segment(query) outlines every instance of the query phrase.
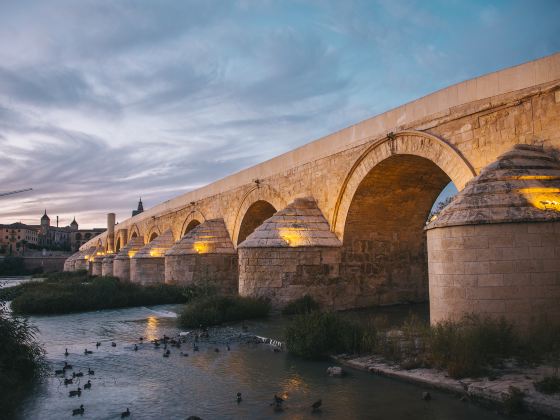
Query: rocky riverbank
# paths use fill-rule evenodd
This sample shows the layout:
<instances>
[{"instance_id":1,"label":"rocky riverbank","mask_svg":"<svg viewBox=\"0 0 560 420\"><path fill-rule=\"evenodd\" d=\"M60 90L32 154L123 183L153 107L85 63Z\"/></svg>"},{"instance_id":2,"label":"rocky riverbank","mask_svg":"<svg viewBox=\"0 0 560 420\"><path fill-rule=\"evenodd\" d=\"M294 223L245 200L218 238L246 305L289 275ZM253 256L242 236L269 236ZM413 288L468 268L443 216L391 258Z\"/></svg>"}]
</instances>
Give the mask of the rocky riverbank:
<instances>
[{"instance_id":1,"label":"rocky riverbank","mask_svg":"<svg viewBox=\"0 0 560 420\"><path fill-rule=\"evenodd\" d=\"M541 380L546 376L551 376L555 370L552 366L541 366L534 368L522 368L507 364L490 377L455 379L451 378L443 371L435 369L420 368L407 370L401 368L397 365L388 363L378 356L366 356L360 357L341 355L332 357L340 364L384 376L395 378L449 392L459 395L466 400L476 400L507 408L512 398L512 388L522 391L522 405L525 410L554 418L560 418L560 394L549 395L538 392L535 388L534 383Z\"/></svg>"}]
</instances>

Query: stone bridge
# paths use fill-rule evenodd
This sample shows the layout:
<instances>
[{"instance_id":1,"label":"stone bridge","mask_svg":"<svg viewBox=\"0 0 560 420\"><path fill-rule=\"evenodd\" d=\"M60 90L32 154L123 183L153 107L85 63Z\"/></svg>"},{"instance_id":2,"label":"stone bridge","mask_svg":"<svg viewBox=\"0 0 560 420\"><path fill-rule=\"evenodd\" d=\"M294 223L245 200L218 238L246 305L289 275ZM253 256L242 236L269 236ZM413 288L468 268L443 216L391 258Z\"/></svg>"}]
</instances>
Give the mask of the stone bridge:
<instances>
[{"instance_id":1,"label":"stone bridge","mask_svg":"<svg viewBox=\"0 0 560 420\"><path fill-rule=\"evenodd\" d=\"M114 226L114 214L109 215L108 231L86 244L65 263L68 270L91 267L94 274L115 274L124 279L142 283L209 284L244 295L267 296L278 306L309 293L326 305L335 309L430 300L432 321L458 316L467 311L506 316L524 322L540 313L558 314L560 291L560 168L558 161L560 146L560 53L548 57L456 84L320 139L265 162L158 205ZM461 192L439 218L426 227L426 219L436 198L449 181Z\"/></svg>"}]
</instances>

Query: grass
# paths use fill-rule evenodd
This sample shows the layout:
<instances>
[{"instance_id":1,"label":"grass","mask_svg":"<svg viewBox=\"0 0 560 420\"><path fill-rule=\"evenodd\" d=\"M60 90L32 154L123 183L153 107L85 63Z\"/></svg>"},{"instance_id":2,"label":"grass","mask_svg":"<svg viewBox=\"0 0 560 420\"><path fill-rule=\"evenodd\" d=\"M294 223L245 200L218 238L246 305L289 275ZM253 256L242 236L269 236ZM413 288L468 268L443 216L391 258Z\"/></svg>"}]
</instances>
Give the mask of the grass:
<instances>
[{"instance_id":1,"label":"grass","mask_svg":"<svg viewBox=\"0 0 560 420\"><path fill-rule=\"evenodd\" d=\"M560 393L560 378L556 375L551 376L545 376L542 380L534 382L534 386L537 391L548 395Z\"/></svg>"},{"instance_id":2,"label":"grass","mask_svg":"<svg viewBox=\"0 0 560 420\"><path fill-rule=\"evenodd\" d=\"M431 326L425 321L413 316L404 321L398 328L391 328L375 319L361 319L342 313L319 312L316 311L295 316L285 331L287 348L292 354L311 359L321 359L333 354L376 354L388 361L398 363L402 368L433 367L446 371L452 378L478 377L492 373L493 369L502 366L504 359L514 359L520 364L532 364L546 362L557 364L559 360L560 338L560 327L544 320L537 322L525 334L515 330L512 325L502 319L493 319L469 315L457 321L447 321ZM541 385L546 389L555 383L551 379Z\"/></svg>"},{"instance_id":3,"label":"grass","mask_svg":"<svg viewBox=\"0 0 560 420\"><path fill-rule=\"evenodd\" d=\"M173 303L183 303L187 301L183 289L175 286L163 285L144 286L121 281L113 277L89 277L86 272L65 273L50 274L43 282L30 282L14 287L12 291L3 291L5 297L9 292L14 296L12 302L12 310L17 314L59 314L106 309Z\"/></svg>"},{"instance_id":4,"label":"grass","mask_svg":"<svg viewBox=\"0 0 560 420\"><path fill-rule=\"evenodd\" d=\"M182 328L196 328L200 326L209 326L221 324L227 322L232 322L264 317L268 316L270 309L270 303L266 300L247 297L233 296L205 295L193 298L186 306L179 318L179 323Z\"/></svg>"},{"instance_id":5,"label":"grass","mask_svg":"<svg viewBox=\"0 0 560 420\"><path fill-rule=\"evenodd\" d=\"M289 315L304 314L320 310L320 305L312 297L308 295L304 295L304 296L289 303L282 309L282 315Z\"/></svg>"},{"instance_id":6,"label":"grass","mask_svg":"<svg viewBox=\"0 0 560 420\"><path fill-rule=\"evenodd\" d=\"M15 410L32 387L36 380L42 377L46 372L46 366L43 350L35 339L36 329L28 323L26 319L11 315L5 308L4 303L0 301L0 407L2 407L2 413L7 419L14 415Z\"/></svg>"},{"instance_id":7,"label":"grass","mask_svg":"<svg viewBox=\"0 0 560 420\"><path fill-rule=\"evenodd\" d=\"M298 356L308 359L322 359L336 353L358 353L375 349L376 337L375 330L369 329L347 319L340 314L332 312L322 312L314 311L304 314L296 315L285 331L286 345L289 352Z\"/></svg>"}]
</instances>

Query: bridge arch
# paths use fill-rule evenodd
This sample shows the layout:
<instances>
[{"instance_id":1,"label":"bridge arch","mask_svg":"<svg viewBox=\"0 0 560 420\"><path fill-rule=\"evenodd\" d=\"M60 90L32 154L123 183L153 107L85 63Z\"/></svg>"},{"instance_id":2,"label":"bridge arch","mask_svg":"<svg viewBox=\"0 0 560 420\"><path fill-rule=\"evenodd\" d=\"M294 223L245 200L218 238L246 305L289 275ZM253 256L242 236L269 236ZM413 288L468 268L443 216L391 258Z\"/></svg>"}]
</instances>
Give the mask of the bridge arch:
<instances>
[{"instance_id":1,"label":"bridge arch","mask_svg":"<svg viewBox=\"0 0 560 420\"><path fill-rule=\"evenodd\" d=\"M129 236L128 241L135 237L141 236L140 234L139 227L138 229L137 225L132 225L129 230Z\"/></svg>"},{"instance_id":2,"label":"bridge arch","mask_svg":"<svg viewBox=\"0 0 560 420\"><path fill-rule=\"evenodd\" d=\"M206 217L198 209L194 209L189 213L183 222L180 228L180 231L175 234L174 236L180 239L188 233L192 229L205 221L206 221Z\"/></svg>"},{"instance_id":3,"label":"bridge arch","mask_svg":"<svg viewBox=\"0 0 560 420\"><path fill-rule=\"evenodd\" d=\"M474 170L461 155L445 142L433 136L417 132L403 132L386 138L370 146L360 157L347 176L338 200L334 222L332 228L343 241L341 275L358 288L357 306L417 301L428 300L428 277L425 226L426 219L437 197L447 184L453 182L458 189L462 189L467 181L476 175Z\"/></svg>"},{"instance_id":4,"label":"bridge arch","mask_svg":"<svg viewBox=\"0 0 560 420\"><path fill-rule=\"evenodd\" d=\"M161 234L160 230L157 225L154 225L148 230L148 234L146 235L144 239L146 244L152 241L156 238Z\"/></svg>"},{"instance_id":5,"label":"bridge arch","mask_svg":"<svg viewBox=\"0 0 560 420\"><path fill-rule=\"evenodd\" d=\"M244 195L236 214L232 238L232 241L236 247L265 220L270 217L277 211L283 209L287 204L286 200L273 188L267 184L260 183L254 186Z\"/></svg>"},{"instance_id":6,"label":"bridge arch","mask_svg":"<svg viewBox=\"0 0 560 420\"><path fill-rule=\"evenodd\" d=\"M349 208L359 186L364 179L374 167L391 156L400 155L411 155L426 159L432 162L444 172L460 192L468 181L477 175L473 167L463 156L460 152L447 142L431 134L413 130L407 130L386 137L372 144L361 154L352 167L346 177L339 193L331 221L331 228L341 240L344 235L344 228Z\"/></svg>"},{"instance_id":7,"label":"bridge arch","mask_svg":"<svg viewBox=\"0 0 560 420\"><path fill-rule=\"evenodd\" d=\"M115 253L118 253L120 251L121 245L121 240L120 235L118 235L115 244Z\"/></svg>"}]
</instances>

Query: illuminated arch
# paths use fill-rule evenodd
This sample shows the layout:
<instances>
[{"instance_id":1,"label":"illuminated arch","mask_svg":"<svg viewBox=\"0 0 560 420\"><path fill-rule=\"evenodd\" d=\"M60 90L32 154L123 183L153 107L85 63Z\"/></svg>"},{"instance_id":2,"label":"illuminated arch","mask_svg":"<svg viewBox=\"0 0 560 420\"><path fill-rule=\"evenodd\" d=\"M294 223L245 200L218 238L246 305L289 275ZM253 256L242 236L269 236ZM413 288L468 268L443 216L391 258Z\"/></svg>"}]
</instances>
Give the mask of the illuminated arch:
<instances>
[{"instance_id":1,"label":"illuminated arch","mask_svg":"<svg viewBox=\"0 0 560 420\"><path fill-rule=\"evenodd\" d=\"M129 236L128 240L130 241L132 238L140 236L140 232L139 228L135 225L132 225L129 230Z\"/></svg>"},{"instance_id":2,"label":"illuminated arch","mask_svg":"<svg viewBox=\"0 0 560 420\"><path fill-rule=\"evenodd\" d=\"M185 219L182 224L179 232L175 232L174 237L181 239L185 234L197 225L203 223L206 219L202 212L197 209L195 209L190 211L190 212Z\"/></svg>"},{"instance_id":3,"label":"illuminated arch","mask_svg":"<svg viewBox=\"0 0 560 420\"><path fill-rule=\"evenodd\" d=\"M153 225L148 231L148 234L146 235L144 239L146 244L150 242L160 235L162 233L161 232L157 225Z\"/></svg>"},{"instance_id":4,"label":"illuminated arch","mask_svg":"<svg viewBox=\"0 0 560 420\"><path fill-rule=\"evenodd\" d=\"M347 175L340 190L331 221L331 229L341 240L343 237L346 220L351 203L358 188L364 179L375 166L392 156L399 155L414 155L431 161L444 172L460 191L470 179L477 175L471 164L464 158L460 152L447 142L433 135L413 130L409 130L393 134L371 144L356 161Z\"/></svg>"},{"instance_id":5,"label":"illuminated arch","mask_svg":"<svg viewBox=\"0 0 560 420\"><path fill-rule=\"evenodd\" d=\"M240 205L236 213L232 238L232 242L237 246L239 238L239 234L242 223L250 207L255 203L259 201L267 202L277 211L284 208L287 204L287 201L274 189L268 185L261 183L251 187L243 197Z\"/></svg>"}]
</instances>

